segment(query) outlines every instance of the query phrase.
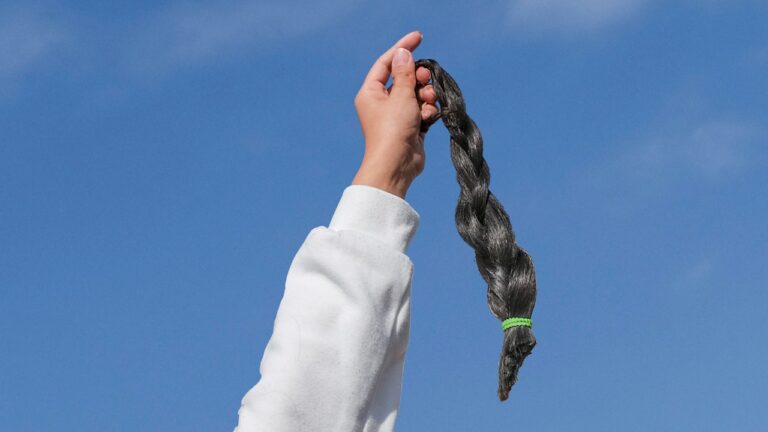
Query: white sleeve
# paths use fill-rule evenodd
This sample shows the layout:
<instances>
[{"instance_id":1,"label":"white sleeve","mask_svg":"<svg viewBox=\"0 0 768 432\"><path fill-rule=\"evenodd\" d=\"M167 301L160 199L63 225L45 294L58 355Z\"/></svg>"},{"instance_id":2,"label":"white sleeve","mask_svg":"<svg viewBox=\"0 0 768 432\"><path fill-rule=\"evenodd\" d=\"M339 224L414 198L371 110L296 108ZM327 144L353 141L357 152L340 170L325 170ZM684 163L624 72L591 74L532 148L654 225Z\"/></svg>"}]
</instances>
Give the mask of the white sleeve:
<instances>
[{"instance_id":1,"label":"white sleeve","mask_svg":"<svg viewBox=\"0 0 768 432\"><path fill-rule=\"evenodd\" d=\"M245 395L238 413L239 422L235 432L389 432L393 432L400 399L404 360L409 338L410 298L413 264L405 252L419 225L420 215L401 197L365 184L346 187L328 226L319 226L311 230L293 259L287 275L284 293L275 318L273 331L260 364L261 379Z\"/></svg>"}]
</instances>

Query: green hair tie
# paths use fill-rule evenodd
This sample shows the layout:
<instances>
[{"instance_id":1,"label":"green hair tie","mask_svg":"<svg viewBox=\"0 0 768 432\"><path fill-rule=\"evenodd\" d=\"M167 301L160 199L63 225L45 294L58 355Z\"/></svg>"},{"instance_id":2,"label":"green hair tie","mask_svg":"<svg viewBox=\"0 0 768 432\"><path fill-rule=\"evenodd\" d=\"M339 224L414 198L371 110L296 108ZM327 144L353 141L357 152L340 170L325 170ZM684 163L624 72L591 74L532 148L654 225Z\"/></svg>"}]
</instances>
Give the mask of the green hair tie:
<instances>
[{"instance_id":1,"label":"green hair tie","mask_svg":"<svg viewBox=\"0 0 768 432\"><path fill-rule=\"evenodd\" d=\"M511 317L506 319L502 323L502 330L505 331L512 327L519 326L523 326L532 327L532 321L530 318L520 317Z\"/></svg>"}]
</instances>

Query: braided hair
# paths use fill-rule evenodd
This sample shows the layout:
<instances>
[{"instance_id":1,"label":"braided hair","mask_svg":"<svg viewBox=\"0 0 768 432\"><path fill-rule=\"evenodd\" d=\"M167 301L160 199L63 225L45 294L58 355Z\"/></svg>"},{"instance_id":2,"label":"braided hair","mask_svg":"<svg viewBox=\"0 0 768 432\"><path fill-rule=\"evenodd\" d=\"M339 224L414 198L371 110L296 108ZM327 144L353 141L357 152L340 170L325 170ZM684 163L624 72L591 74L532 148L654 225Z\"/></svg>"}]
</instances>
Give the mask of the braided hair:
<instances>
[{"instance_id":1,"label":"braided hair","mask_svg":"<svg viewBox=\"0 0 768 432\"><path fill-rule=\"evenodd\" d=\"M432 83L440 108L438 114L422 123L422 130L426 130L440 118L450 134L451 158L457 173L456 177L461 189L455 213L455 219L458 232L462 239L474 249L478 270L488 286L487 300L490 311L501 321L511 317L531 317L536 301L536 286L534 266L531 258L516 242L515 235L508 215L501 204L489 189L490 175L488 166L483 156L483 141L480 131L474 121L467 115L463 96L455 81L434 59L416 60L416 67L422 66L430 70ZM511 388L516 382L519 368L537 343L530 326L513 326L504 330L504 338L499 363L499 378L498 397L502 401L507 400Z\"/></svg>"}]
</instances>

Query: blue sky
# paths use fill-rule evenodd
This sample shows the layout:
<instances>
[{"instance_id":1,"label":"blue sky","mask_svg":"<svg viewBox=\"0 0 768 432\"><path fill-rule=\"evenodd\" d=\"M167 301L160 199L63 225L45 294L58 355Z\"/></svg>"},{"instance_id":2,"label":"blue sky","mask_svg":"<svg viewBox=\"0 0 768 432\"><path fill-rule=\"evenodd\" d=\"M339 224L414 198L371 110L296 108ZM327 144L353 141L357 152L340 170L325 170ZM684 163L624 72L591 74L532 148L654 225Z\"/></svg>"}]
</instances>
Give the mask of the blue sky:
<instances>
[{"instance_id":1,"label":"blue sky","mask_svg":"<svg viewBox=\"0 0 768 432\"><path fill-rule=\"evenodd\" d=\"M427 167L406 196L422 219L408 253L415 264L411 329L398 430L659 431L764 431L768 351L768 252L768 172L768 5L765 1L531 0L367 3L349 0L287 2L230 0L215 2L2 2L0 11L0 429L18 431L228 431L235 427L240 399L258 379L258 364L269 336L290 261L311 228L327 224L344 188L352 181L364 150L353 99L372 61L404 33L420 29L426 37L414 57L437 59L461 85L469 112L483 132L492 190L509 212L521 243L536 260L539 294L534 319L538 342L506 404L496 400L496 363L502 335L485 302L485 288L469 248L457 234L452 215L458 194L446 130L437 123L427 138Z\"/></svg>"}]
</instances>

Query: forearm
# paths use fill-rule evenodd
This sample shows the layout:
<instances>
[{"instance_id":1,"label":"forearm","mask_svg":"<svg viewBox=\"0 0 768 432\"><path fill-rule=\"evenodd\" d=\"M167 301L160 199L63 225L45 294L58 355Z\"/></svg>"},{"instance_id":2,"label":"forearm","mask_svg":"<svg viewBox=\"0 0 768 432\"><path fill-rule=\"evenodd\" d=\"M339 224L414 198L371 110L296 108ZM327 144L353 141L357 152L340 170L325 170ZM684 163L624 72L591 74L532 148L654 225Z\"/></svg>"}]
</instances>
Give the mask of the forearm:
<instances>
[{"instance_id":1,"label":"forearm","mask_svg":"<svg viewBox=\"0 0 768 432\"><path fill-rule=\"evenodd\" d=\"M284 295L275 319L274 330L261 362L261 380L244 397L239 414L238 432L273 431L392 431L399 404L404 358L408 342L410 299L413 264L405 253L419 223L419 214L403 199L388 192L366 185L353 185L346 188L329 225L313 228L299 249L288 271Z\"/></svg>"}]
</instances>

